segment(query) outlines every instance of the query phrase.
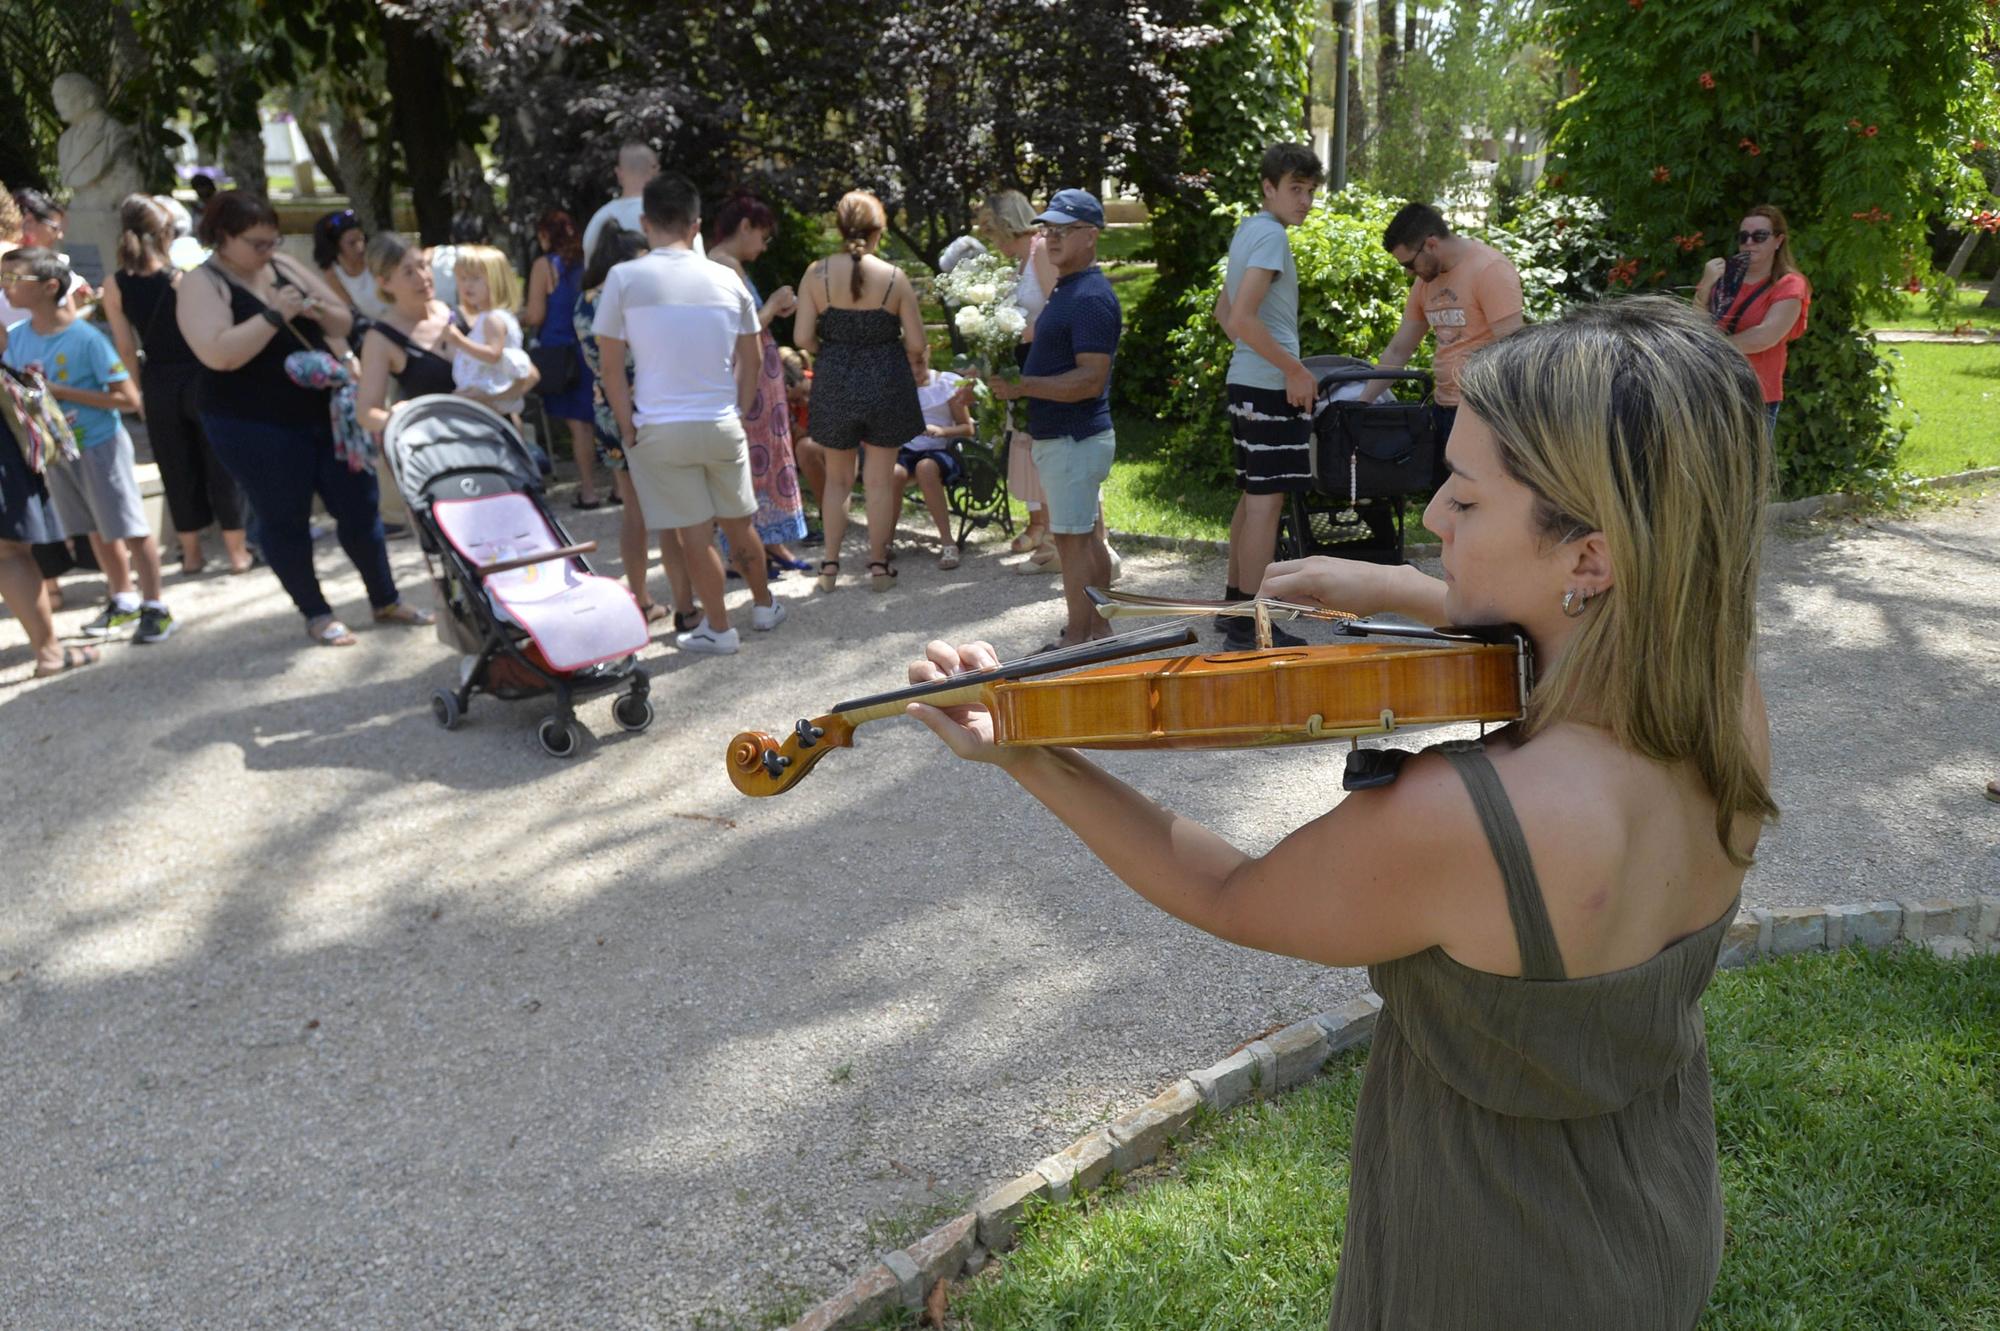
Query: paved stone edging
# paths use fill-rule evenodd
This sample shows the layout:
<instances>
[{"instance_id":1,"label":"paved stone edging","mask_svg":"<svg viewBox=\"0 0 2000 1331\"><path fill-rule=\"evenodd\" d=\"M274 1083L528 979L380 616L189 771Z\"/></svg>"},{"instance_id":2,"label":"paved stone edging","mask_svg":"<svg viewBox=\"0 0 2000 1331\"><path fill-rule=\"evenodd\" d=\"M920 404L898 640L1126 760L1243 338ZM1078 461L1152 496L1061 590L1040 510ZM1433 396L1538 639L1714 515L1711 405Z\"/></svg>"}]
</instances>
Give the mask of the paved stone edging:
<instances>
[{"instance_id":1,"label":"paved stone edging","mask_svg":"<svg viewBox=\"0 0 2000 1331\"><path fill-rule=\"evenodd\" d=\"M903 1249L888 1252L843 1289L806 1313L789 1331L831 1331L869 1324L894 1308L920 1309L937 1282L976 1274L1014 1243L1018 1224L1031 1200L1062 1202L1098 1187L1107 1175L1149 1163L1182 1134L1202 1106L1220 1112L1288 1090L1316 1077L1332 1055L1369 1041L1382 1000L1370 991L1329 1012L1307 1018L1249 1043L1216 1064L1188 1073L1140 1108L1092 1130ZM1764 958L1856 946L1879 948L1904 943L1924 946L1945 961L2000 953L2000 894L1964 900L1916 898L1802 908L1753 908L1741 913L1724 935L1718 966L1731 969Z\"/></svg>"},{"instance_id":2,"label":"paved stone edging","mask_svg":"<svg viewBox=\"0 0 2000 1331\"><path fill-rule=\"evenodd\" d=\"M1789 501L1775 501L1766 506L1766 521L1773 524L1800 521L1823 515L1831 516L1866 503L1863 497L1842 491ZM1226 541L1204 538L1164 536L1146 533L1111 530L1108 535L1117 544L1191 554L1208 554L1226 557L1229 548ZM1947 489L2000 479L2000 467L1988 467L1918 480L1918 488ZM1408 560L1437 558L1442 551L1438 543L1408 543L1404 549Z\"/></svg>"}]
</instances>

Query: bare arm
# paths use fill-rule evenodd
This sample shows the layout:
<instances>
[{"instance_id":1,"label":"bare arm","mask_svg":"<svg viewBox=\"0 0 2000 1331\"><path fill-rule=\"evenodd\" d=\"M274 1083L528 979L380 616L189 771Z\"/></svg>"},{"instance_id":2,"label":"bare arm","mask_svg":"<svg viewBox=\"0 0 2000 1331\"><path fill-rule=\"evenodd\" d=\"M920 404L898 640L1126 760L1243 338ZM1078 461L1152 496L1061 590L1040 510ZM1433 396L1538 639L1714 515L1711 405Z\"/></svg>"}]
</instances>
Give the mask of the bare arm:
<instances>
[{"instance_id":1,"label":"bare arm","mask_svg":"<svg viewBox=\"0 0 2000 1331\"><path fill-rule=\"evenodd\" d=\"M1432 627L1445 625L1445 583L1410 565L1383 565L1365 561L1317 556L1269 564L1259 594L1266 597L1346 611L1363 617L1379 614L1398 614Z\"/></svg>"},{"instance_id":2,"label":"bare arm","mask_svg":"<svg viewBox=\"0 0 2000 1331\"><path fill-rule=\"evenodd\" d=\"M1731 341L1746 354L1764 351L1782 342L1796 323L1802 304L1799 299L1789 299L1776 302L1770 307L1764 319L1757 326L1731 334Z\"/></svg>"},{"instance_id":3,"label":"bare arm","mask_svg":"<svg viewBox=\"0 0 2000 1331\"><path fill-rule=\"evenodd\" d=\"M747 415L755 401L759 390L763 363L761 332L739 334L735 346L733 370L737 389L739 414Z\"/></svg>"},{"instance_id":4,"label":"bare arm","mask_svg":"<svg viewBox=\"0 0 2000 1331\"><path fill-rule=\"evenodd\" d=\"M199 360L209 369L226 373L249 363L282 329L257 315L238 322L234 321L224 279L212 272L197 271L199 276L180 284L177 305L177 324ZM281 311L289 304L294 310L303 308L303 299L297 292L279 291L276 298Z\"/></svg>"},{"instance_id":5,"label":"bare arm","mask_svg":"<svg viewBox=\"0 0 2000 1331\"><path fill-rule=\"evenodd\" d=\"M1416 314L1407 311L1396 333L1376 363L1383 368L1399 369L1405 367L1420 345L1428 329L1426 322ZM1390 388L1391 380L1370 380L1364 386L1360 401L1373 401Z\"/></svg>"},{"instance_id":6,"label":"bare arm","mask_svg":"<svg viewBox=\"0 0 2000 1331\"><path fill-rule=\"evenodd\" d=\"M460 331L454 322L446 325L446 340L456 350L462 350L484 365L499 364L506 347L506 331L503 323L496 319L487 319L481 336L475 339Z\"/></svg>"},{"instance_id":7,"label":"bare arm","mask_svg":"<svg viewBox=\"0 0 2000 1331\"><path fill-rule=\"evenodd\" d=\"M1707 310L1710 293L1726 268L1726 260L1718 258L1707 261L1691 301L1698 310Z\"/></svg>"},{"instance_id":8,"label":"bare arm","mask_svg":"<svg viewBox=\"0 0 2000 1331\"><path fill-rule=\"evenodd\" d=\"M988 379L988 386L1003 400L1025 397L1057 402L1074 402L1091 400L1102 392L1110 374L1112 357L1103 353L1078 353L1076 367L1059 375L1026 377L1012 380L997 377Z\"/></svg>"},{"instance_id":9,"label":"bare arm","mask_svg":"<svg viewBox=\"0 0 2000 1331\"><path fill-rule=\"evenodd\" d=\"M129 371L136 373L139 367L139 348L133 328L122 307L122 294L114 275L106 281L101 299L101 303L112 338L121 360Z\"/></svg>"},{"instance_id":10,"label":"bare arm","mask_svg":"<svg viewBox=\"0 0 2000 1331\"><path fill-rule=\"evenodd\" d=\"M304 312L321 325L329 339L345 340L353 331L355 312L344 293L336 294L322 277L285 255L273 255L278 271L303 291L311 304Z\"/></svg>"},{"instance_id":11,"label":"bare arm","mask_svg":"<svg viewBox=\"0 0 2000 1331\"><path fill-rule=\"evenodd\" d=\"M1415 758L1389 788L1351 794L1331 811L1296 831L1262 857L1249 855L1198 823L1175 815L1068 749L993 747L990 718L982 708L937 709L914 703L909 709L961 756L997 764L1072 829L1112 872L1161 910L1238 945L1333 965L1354 966L1389 960L1449 942L1469 914L1459 896L1488 886L1472 868L1470 847L1485 848L1472 823L1471 806L1443 758ZM992 652L981 643L964 650L933 642L913 678L927 665L931 679L984 664Z\"/></svg>"},{"instance_id":12,"label":"bare arm","mask_svg":"<svg viewBox=\"0 0 2000 1331\"><path fill-rule=\"evenodd\" d=\"M1229 334L1230 324L1230 305L1225 285L1218 289L1217 298L1212 311L1212 315L1225 334Z\"/></svg>"},{"instance_id":13,"label":"bare arm","mask_svg":"<svg viewBox=\"0 0 2000 1331\"><path fill-rule=\"evenodd\" d=\"M364 337L360 356L361 371L356 393L357 416L362 428L379 435L385 429L391 415L386 406L390 378L402 367L394 362L403 355L382 333L372 331Z\"/></svg>"},{"instance_id":14,"label":"bare arm","mask_svg":"<svg viewBox=\"0 0 2000 1331\"><path fill-rule=\"evenodd\" d=\"M1282 373L1285 377L1287 400L1300 411L1312 408L1317 388L1316 382L1299 358L1281 346L1258 315L1263 300L1279 274L1274 270L1254 267L1244 271L1224 323L1225 331L1234 339L1243 343Z\"/></svg>"},{"instance_id":15,"label":"bare arm","mask_svg":"<svg viewBox=\"0 0 2000 1331\"><path fill-rule=\"evenodd\" d=\"M914 374L921 376L928 345L927 335L923 327L919 302L912 283L906 274L897 268L892 279L892 286L898 302L898 316L903 330L905 348Z\"/></svg>"},{"instance_id":16,"label":"bare arm","mask_svg":"<svg viewBox=\"0 0 2000 1331\"><path fill-rule=\"evenodd\" d=\"M636 429L633 417L632 388L626 377L627 347L623 339L600 333L597 337L602 373L599 380L618 427L622 443L628 448L636 442Z\"/></svg>"},{"instance_id":17,"label":"bare arm","mask_svg":"<svg viewBox=\"0 0 2000 1331\"><path fill-rule=\"evenodd\" d=\"M526 329L539 329L546 319L548 299L553 287L552 265L546 255L537 259L532 266L524 307L519 319Z\"/></svg>"},{"instance_id":18,"label":"bare arm","mask_svg":"<svg viewBox=\"0 0 2000 1331\"><path fill-rule=\"evenodd\" d=\"M796 348L809 354L817 354L819 347L816 332L817 317L819 312L818 295L811 283L812 268L810 266L798 285L799 298L793 332L793 343Z\"/></svg>"}]
</instances>

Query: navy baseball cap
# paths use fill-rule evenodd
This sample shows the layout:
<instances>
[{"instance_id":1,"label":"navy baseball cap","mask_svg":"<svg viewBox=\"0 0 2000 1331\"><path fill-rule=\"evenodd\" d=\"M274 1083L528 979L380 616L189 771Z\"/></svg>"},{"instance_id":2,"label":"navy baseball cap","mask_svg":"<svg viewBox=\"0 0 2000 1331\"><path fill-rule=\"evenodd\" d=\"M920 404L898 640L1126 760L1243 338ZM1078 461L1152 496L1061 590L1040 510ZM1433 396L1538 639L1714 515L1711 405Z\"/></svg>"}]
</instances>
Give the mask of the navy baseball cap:
<instances>
[{"instance_id":1,"label":"navy baseball cap","mask_svg":"<svg viewBox=\"0 0 2000 1331\"><path fill-rule=\"evenodd\" d=\"M1102 229L1105 223L1103 209L1096 197L1082 189L1063 189L1051 196L1048 209L1034 218L1035 222L1061 225L1083 223Z\"/></svg>"}]
</instances>

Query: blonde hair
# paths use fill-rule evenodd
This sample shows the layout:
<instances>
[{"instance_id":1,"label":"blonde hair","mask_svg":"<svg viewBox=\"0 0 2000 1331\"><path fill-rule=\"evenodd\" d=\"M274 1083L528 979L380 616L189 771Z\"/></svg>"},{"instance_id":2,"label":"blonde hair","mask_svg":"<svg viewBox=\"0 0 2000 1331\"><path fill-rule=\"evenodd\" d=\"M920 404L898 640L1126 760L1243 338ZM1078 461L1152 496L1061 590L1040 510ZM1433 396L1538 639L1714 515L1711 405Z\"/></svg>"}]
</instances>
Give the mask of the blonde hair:
<instances>
[{"instance_id":1,"label":"blonde hair","mask_svg":"<svg viewBox=\"0 0 2000 1331\"><path fill-rule=\"evenodd\" d=\"M843 248L853 261L851 271L851 296L858 299L862 292L861 261L870 240L886 228L887 216L884 206L876 195L866 190L854 190L844 195L838 202L835 212L836 226L843 240Z\"/></svg>"},{"instance_id":2,"label":"blonde hair","mask_svg":"<svg viewBox=\"0 0 2000 1331\"><path fill-rule=\"evenodd\" d=\"M490 309L513 311L519 307L522 295L519 279L501 250L487 245L469 244L459 247L454 264L454 275L473 271L484 277L487 285Z\"/></svg>"},{"instance_id":3,"label":"blonde hair","mask_svg":"<svg viewBox=\"0 0 2000 1331\"><path fill-rule=\"evenodd\" d=\"M17 241L21 239L22 223L22 216L18 206L6 188L4 182L0 182L0 241Z\"/></svg>"},{"instance_id":4,"label":"blonde hair","mask_svg":"<svg viewBox=\"0 0 2000 1331\"><path fill-rule=\"evenodd\" d=\"M1029 233L1036 229L1033 210L1027 198L1020 191L1007 190L988 195L982 211L994 229L1016 236Z\"/></svg>"},{"instance_id":5,"label":"blonde hair","mask_svg":"<svg viewBox=\"0 0 2000 1331\"><path fill-rule=\"evenodd\" d=\"M1478 351L1460 373L1461 402L1493 430L1506 471L1536 494L1536 521L1550 544L1581 530L1604 533L1615 577L1610 592L1591 601L1569 648L1536 685L1523 727L1527 736L1569 718L1604 725L1623 748L1662 763L1690 762L1716 803L1716 835L1733 864L1750 864L1730 838L1737 815L1772 821L1779 812L1743 729L1744 690L1755 636L1755 597L1770 460L1762 392L1748 362L1719 332L1680 301L1647 295L1582 307Z\"/></svg>"},{"instance_id":6,"label":"blonde hair","mask_svg":"<svg viewBox=\"0 0 2000 1331\"><path fill-rule=\"evenodd\" d=\"M150 255L162 264L168 263L168 252L174 238L173 216L151 196L135 192L122 200L119 210L120 232L117 244L117 255L120 267L128 273L137 273Z\"/></svg>"},{"instance_id":7,"label":"blonde hair","mask_svg":"<svg viewBox=\"0 0 2000 1331\"><path fill-rule=\"evenodd\" d=\"M366 245L365 258L368 269L379 282L393 277L405 258L414 246L394 230L383 230L373 235Z\"/></svg>"}]
</instances>

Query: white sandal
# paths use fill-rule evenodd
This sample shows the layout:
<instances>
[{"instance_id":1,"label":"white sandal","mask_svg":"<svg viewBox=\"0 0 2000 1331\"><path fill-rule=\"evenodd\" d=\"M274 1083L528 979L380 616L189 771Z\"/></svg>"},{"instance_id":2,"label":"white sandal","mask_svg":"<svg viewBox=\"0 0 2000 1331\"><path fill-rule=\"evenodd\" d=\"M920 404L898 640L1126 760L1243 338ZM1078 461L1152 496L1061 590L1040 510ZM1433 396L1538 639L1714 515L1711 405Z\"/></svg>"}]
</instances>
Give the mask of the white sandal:
<instances>
[{"instance_id":1,"label":"white sandal","mask_svg":"<svg viewBox=\"0 0 2000 1331\"><path fill-rule=\"evenodd\" d=\"M939 570L952 570L959 567L961 560L961 553L959 547L955 544L947 543L942 545L938 563Z\"/></svg>"}]
</instances>

